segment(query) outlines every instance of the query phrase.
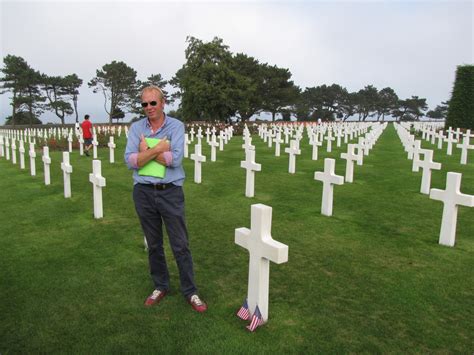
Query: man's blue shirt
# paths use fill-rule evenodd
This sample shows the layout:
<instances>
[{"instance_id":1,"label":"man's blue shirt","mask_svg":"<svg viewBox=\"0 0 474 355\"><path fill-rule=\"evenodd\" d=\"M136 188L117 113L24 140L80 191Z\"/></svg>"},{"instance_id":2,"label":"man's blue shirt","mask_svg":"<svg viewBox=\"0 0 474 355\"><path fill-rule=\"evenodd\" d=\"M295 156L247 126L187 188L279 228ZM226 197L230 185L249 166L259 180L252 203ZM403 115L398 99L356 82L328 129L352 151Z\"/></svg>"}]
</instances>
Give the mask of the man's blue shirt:
<instances>
[{"instance_id":1,"label":"man's blue shirt","mask_svg":"<svg viewBox=\"0 0 474 355\"><path fill-rule=\"evenodd\" d=\"M184 151L184 125L181 121L166 115L163 125L153 134L148 118L146 117L132 124L129 130L127 144L124 157L127 165L129 169L133 169L133 174L134 184L140 183L145 184L161 184L172 183L181 187L184 183L185 175L182 163ZM138 168L133 167L130 163L129 159L130 155L139 152L140 137L142 134L147 138L157 138L161 139L166 138L170 141L170 149L172 156L172 160L170 165L166 167L166 173L164 178L160 178L149 176L142 176L138 175Z\"/></svg>"}]
</instances>

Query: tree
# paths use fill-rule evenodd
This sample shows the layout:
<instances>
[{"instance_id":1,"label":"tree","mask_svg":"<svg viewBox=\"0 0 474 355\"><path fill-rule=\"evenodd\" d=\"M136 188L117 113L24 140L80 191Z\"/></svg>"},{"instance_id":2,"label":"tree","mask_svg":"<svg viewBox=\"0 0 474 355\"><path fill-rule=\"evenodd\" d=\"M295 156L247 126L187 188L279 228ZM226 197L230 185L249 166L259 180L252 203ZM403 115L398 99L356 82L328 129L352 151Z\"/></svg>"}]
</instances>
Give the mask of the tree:
<instances>
[{"instance_id":1,"label":"tree","mask_svg":"<svg viewBox=\"0 0 474 355\"><path fill-rule=\"evenodd\" d=\"M48 102L44 107L54 112L56 116L60 118L62 126L65 124L65 115L71 115L74 111L70 103L65 101L66 91L66 84L64 78L59 76L48 76L44 74L42 76L43 89L46 95Z\"/></svg>"},{"instance_id":2,"label":"tree","mask_svg":"<svg viewBox=\"0 0 474 355\"><path fill-rule=\"evenodd\" d=\"M412 96L411 98L404 100L399 100L397 107L391 112L392 116L396 118L401 121L406 121L417 120L423 115L423 111L427 109L426 98L420 98L417 96Z\"/></svg>"},{"instance_id":3,"label":"tree","mask_svg":"<svg viewBox=\"0 0 474 355\"><path fill-rule=\"evenodd\" d=\"M83 80L79 78L76 74L71 74L64 77L64 91L67 96L73 103L73 107L75 114L75 123L79 122L77 106L78 97L79 93L79 87L82 86Z\"/></svg>"},{"instance_id":4,"label":"tree","mask_svg":"<svg viewBox=\"0 0 474 355\"><path fill-rule=\"evenodd\" d=\"M376 100L374 108L377 115L377 122L381 117L384 122L385 115L390 113L393 109L395 109L397 105L399 100L397 95L393 89L389 87L386 87L379 91L377 100Z\"/></svg>"},{"instance_id":5,"label":"tree","mask_svg":"<svg viewBox=\"0 0 474 355\"><path fill-rule=\"evenodd\" d=\"M358 94L355 92L346 92L346 94L342 96L341 101L339 107L340 112L342 116L343 121L345 121L356 113L357 97Z\"/></svg>"},{"instance_id":6,"label":"tree","mask_svg":"<svg viewBox=\"0 0 474 355\"><path fill-rule=\"evenodd\" d=\"M29 114L27 117L31 120L29 124L33 124L33 119L42 114L42 102L46 99L41 94L40 88L41 80L41 76L39 72L31 68L25 60L21 57L11 55L7 55L4 59L4 66L1 71L3 75L0 81L3 82L1 94L8 92L13 94L11 105L12 109L11 124L16 124L16 112L28 110Z\"/></svg>"},{"instance_id":7,"label":"tree","mask_svg":"<svg viewBox=\"0 0 474 355\"><path fill-rule=\"evenodd\" d=\"M159 87L162 91L165 99L167 103L173 103L174 99L164 88L168 82L162 78L161 74L154 74L149 76L146 81L142 82L138 80L136 81L138 89L135 97L132 103L131 111L130 112L134 114L141 115L143 111L141 104L141 91L146 87L152 85Z\"/></svg>"},{"instance_id":8,"label":"tree","mask_svg":"<svg viewBox=\"0 0 474 355\"><path fill-rule=\"evenodd\" d=\"M275 119L275 115L284 109L296 104L298 97L299 90L290 79L292 75L288 69L280 68L276 66L270 66L266 64L262 67L263 80L262 87L262 109L271 113L273 122Z\"/></svg>"},{"instance_id":9,"label":"tree","mask_svg":"<svg viewBox=\"0 0 474 355\"><path fill-rule=\"evenodd\" d=\"M240 94L236 104L236 112L242 122L247 121L250 117L259 112L262 108L262 97L260 93L263 86L263 79L262 66L257 60L242 53L237 53L232 59L231 64L231 68L235 71L238 76L241 86Z\"/></svg>"},{"instance_id":10,"label":"tree","mask_svg":"<svg viewBox=\"0 0 474 355\"><path fill-rule=\"evenodd\" d=\"M87 85L94 88L93 92L96 93L100 91L104 94L104 108L109 117L109 122L111 125L113 114L119 109L126 111L132 111L133 105L136 100L138 89L136 77L137 74L135 70L123 62L112 61L110 64L105 64L102 69L96 71L96 76Z\"/></svg>"},{"instance_id":11,"label":"tree","mask_svg":"<svg viewBox=\"0 0 474 355\"><path fill-rule=\"evenodd\" d=\"M448 109L446 123L446 127L474 129L474 65L463 65L457 67L455 81Z\"/></svg>"},{"instance_id":12,"label":"tree","mask_svg":"<svg viewBox=\"0 0 474 355\"><path fill-rule=\"evenodd\" d=\"M176 73L170 83L179 90L174 94L181 99L180 107L183 114L183 119L228 121L236 113L238 100L244 87L241 78L231 67L232 56L222 39L216 37L210 42L206 43L194 37L187 37L186 41L188 45L185 51L186 62Z\"/></svg>"},{"instance_id":13,"label":"tree","mask_svg":"<svg viewBox=\"0 0 474 355\"><path fill-rule=\"evenodd\" d=\"M369 115L370 115L375 111L376 107L376 103L378 100L378 92L376 88L371 85L367 85L363 89L359 90L356 96L355 95L356 101L355 110L359 116L359 120L365 121Z\"/></svg>"},{"instance_id":14,"label":"tree","mask_svg":"<svg viewBox=\"0 0 474 355\"><path fill-rule=\"evenodd\" d=\"M435 119L446 119L448 110L449 101L445 102L442 102L441 105L437 105L435 109L427 112L426 116Z\"/></svg>"},{"instance_id":15,"label":"tree","mask_svg":"<svg viewBox=\"0 0 474 355\"><path fill-rule=\"evenodd\" d=\"M16 113L14 123L13 120L13 116L8 116L5 120L5 125L14 125L14 124L18 125L37 124L41 125L43 123L36 117L31 117L29 112L23 111L21 111Z\"/></svg>"}]
</instances>

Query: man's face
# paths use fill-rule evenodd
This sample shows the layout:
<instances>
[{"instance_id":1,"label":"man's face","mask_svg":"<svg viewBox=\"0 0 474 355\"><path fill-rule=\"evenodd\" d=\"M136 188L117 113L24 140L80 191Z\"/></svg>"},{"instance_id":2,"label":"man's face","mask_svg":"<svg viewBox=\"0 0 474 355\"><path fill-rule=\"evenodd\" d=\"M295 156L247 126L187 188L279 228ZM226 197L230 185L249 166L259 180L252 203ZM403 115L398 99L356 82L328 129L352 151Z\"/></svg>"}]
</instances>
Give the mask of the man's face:
<instances>
[{"instance_id":1,"label":"man's face","mask_svg":"<svg viewBox=\"0 0 474 355\"><path fill-rule=\"evenodd\" d=\"M144 106L144 111L147 116L150 120L156 120L161 118L163 114L164 104L164 100L160 99L159 93L154 90L146 90L142 95L142 103L149 103L145 108ZM150 103L155 103L156 101L156 105L154 106Z\"/></svg>"}]
</instances>

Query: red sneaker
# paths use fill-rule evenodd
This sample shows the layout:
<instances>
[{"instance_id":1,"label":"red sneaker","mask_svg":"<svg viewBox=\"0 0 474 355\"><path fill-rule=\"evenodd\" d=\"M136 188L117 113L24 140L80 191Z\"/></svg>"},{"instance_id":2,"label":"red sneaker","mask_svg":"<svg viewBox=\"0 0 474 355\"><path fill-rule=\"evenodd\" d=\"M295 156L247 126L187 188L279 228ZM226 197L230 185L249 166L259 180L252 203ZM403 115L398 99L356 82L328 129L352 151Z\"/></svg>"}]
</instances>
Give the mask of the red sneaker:
<instances>
[{"instance_id":1,"label":"red sneaker","mask_svg":"<svg viewBox=\"0 0 474 355\"><path fill-rule=\"evenodd\" d=\"M193 309L198 312L202 313L206 311L207 309L207 305L200 299L198 295L194 294L188 299L188 303L190 303Z\"/></svg>"},{"instance_id":2,"label":"red sneaker","mask_svg":"<svg viewBox=\"0 0 474 355\"><path fill-rule=\"evenodd\" d=\"M166 291L158 290L154 290L152 294L147 298L144 305L147 307L149 307L159 303L164 296L165 296L167 292Z\"/></svg>"}]
</instances>

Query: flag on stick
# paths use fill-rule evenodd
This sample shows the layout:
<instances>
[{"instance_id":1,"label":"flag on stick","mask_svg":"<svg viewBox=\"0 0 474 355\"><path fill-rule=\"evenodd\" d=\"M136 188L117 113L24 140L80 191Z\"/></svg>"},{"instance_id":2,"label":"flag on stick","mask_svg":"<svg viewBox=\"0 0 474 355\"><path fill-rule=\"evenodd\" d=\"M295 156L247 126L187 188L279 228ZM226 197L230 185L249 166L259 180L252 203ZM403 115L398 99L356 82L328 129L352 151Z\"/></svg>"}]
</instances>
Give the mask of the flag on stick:
<instances>
[{"instance_id":1,"label":"flag on stick","mask_svg":"<svg viewBox=\"0 0 474 355\"><path fill-rule=\"evenodd\" d=\"M263 324L263 319L257 304L257 306L251 320L250 324L246 327L249 331L253 332L257 327Z\"/></svg>"},{"instance_id":2,"label":"flag on stick","mask_svg":"<svg viewBox=\"0 0 474 355\"><path fill-rule=\"evenodd\" d=\"M237 313L237 316L243 320L248 320L250 317L250 313L249 313L247 300L246 298L242 306Z\"/></svg>"}]
</instances>

